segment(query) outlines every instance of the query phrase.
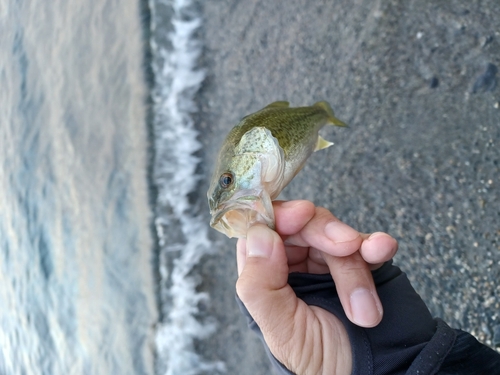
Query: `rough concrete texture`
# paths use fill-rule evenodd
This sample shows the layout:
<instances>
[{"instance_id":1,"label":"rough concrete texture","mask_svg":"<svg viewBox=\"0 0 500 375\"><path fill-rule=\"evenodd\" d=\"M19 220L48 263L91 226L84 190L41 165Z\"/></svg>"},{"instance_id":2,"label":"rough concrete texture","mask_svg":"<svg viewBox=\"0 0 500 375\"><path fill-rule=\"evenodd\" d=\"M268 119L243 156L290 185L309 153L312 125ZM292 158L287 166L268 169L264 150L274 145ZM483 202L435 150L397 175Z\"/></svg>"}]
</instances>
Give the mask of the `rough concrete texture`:
<instances>
[{"instance_id":1,"label":"rough concrete texture","mask_svg":"<svg viewBox=\"0 0 500 375\"><path fill-rule=\"evenodd\" d=\"M406 272L434 315L441 317L454 327L469 331L491 346L500 326L500 178L500 96L498 68L500 64L500 5L497 0L424 2L417 0L395 1L307 1L210 0L203 2L204 26L200 34L205 44L203 64L208 75L199 98L201 109L197 122L204 148L200 155L206 162L201 166L204 176L197 199L204 210L206 192L218 148L229 129L242 117L276 100L289 100L292 105L309 105L319 100L329 100L339 118L351 124L347 129L325 128L324 137L335 142L335 146L314 154L304 169L281 195L286 199L308 199L331 210L342 220L363 232L386 231L398 239L401 246L395 261ZM207 258L199 271L203 278L202 288L212 295L212 303L204 308L218 319L219 330L209 341L199 343L199 349L208 358L225 358L229 374L269 374L269 369L261 344L247 329L234 301L234 285L236 278L234 242L213 231L213 240L219 251L218 256Z\"/></svg>"}]
</instances>

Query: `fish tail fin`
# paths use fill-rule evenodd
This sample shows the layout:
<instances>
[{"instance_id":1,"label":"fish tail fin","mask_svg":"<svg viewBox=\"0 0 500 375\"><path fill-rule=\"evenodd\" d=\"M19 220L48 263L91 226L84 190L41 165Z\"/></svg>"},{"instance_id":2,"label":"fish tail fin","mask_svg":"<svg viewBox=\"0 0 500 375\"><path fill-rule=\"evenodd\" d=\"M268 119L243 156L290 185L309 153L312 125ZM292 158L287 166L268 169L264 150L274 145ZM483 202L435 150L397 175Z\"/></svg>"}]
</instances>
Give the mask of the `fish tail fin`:
<instances>
[{"instance_id":1,"label":"fish tail fin","mask_svg":"<svg viewBox=\"0 0 500 375\"><path fill-rule=\"evenodd\" d=\"M348 125L337 118L335 117L334 112L330 105L330 104L325 101L321 101L316 103L312 106L317 107L323 109L327 114L329 124L342 127L347 127Z\"/></svg>"}]
</instances>

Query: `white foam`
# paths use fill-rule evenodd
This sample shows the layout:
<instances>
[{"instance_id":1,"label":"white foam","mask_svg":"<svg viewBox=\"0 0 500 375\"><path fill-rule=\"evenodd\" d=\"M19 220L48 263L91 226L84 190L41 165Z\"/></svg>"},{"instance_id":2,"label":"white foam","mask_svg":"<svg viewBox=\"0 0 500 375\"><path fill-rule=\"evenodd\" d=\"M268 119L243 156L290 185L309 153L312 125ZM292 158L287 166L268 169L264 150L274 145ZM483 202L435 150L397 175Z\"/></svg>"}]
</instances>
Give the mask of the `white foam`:
<instances>
[{"instance_id":1,"label":"white foam","mask_svg":"<svg viewBox=\"0 0 500 375\"><path fill-rule=\"evenodd\" d=\"M209 362L196 353L194 346L195 339L205 339L214 332L215 324L200 323L196 318L199 302L208 299L207 294L196 292L197 280L190 273L202 256L212 251L208 237L207 226L203 219L194 213L188 199L188 194L193 191L200 178L195 172L199 159L192 154L201 148L191 115L196 109L194 98L206 74L196 66L201 50L200 43L194 39L193 35L201 23L201 19L193 14L191 0L169 0L164 3L173 10L172 24L173 28L167 35L172 48L160 47L152 37L153 67L155 74L154 106L155 152L154 179L158 189L157 216L155 220L161 247L160 265L162 309L164 316L156 334L157 358L157 373L169 375L194 375L202 372L223 373L225 367L222 362ZM152 16L152 35L161 34L155 21L156 12L155 3L150 1ZM173 252L178 252L179 256L168 266L164 259Z\"/></svg>"}]
</instances>

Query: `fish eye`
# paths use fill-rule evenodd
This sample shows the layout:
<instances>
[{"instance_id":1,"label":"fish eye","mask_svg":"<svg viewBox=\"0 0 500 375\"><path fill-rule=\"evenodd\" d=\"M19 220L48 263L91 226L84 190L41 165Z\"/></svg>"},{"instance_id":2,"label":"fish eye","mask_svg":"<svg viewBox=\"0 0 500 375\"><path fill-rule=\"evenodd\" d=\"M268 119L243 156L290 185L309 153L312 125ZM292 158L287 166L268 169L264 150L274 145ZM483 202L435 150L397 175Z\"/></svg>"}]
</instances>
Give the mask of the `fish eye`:
<instances>
[{"instance_id":1,"label":"fish eye","mask_svg":"<svg viewBox=\"0 0 500 375\"><path fill-rule=\"evenodd\" d=\"M219 183L222 188L227 188L231 185L232 185L234 178L232 174L228 172L222 174L219 180Z\"/></svg>"}]
</instances>

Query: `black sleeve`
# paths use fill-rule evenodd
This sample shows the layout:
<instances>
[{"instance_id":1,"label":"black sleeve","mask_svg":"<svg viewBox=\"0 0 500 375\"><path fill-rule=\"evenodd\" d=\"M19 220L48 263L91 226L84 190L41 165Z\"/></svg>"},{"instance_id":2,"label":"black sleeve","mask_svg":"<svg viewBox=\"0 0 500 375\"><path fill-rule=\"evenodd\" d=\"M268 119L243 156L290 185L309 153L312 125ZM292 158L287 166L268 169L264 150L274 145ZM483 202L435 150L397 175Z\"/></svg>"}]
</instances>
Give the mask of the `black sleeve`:
<instances>
[{"instance_id":1,"label":"black sleeve","mask_svg":"<svg viewBox=\"0 0 500 375\"><path fill-rule=\"evenodd\" d=\"M452 329L441 320L432 318L425 304L413 288L405 274L390 261L372 273L384 311L384 316L380 324L373 328L362 328L352 324L344 313L332 279L330 274L319 275L296 273L289 274L289 283L298 297L310 305L321 307L338 317L346 327L351 343L353 359L353 375L412 374L426 375L443 374L483 374L500 375L500 354L481 344L466 332ZM278 374L294 375L274 358L266 346L268 354ZM260 330L246 310L242 303L238 300L241 309L248 319L250 328L262 338Z\"/></svg>"}]
</instances>

